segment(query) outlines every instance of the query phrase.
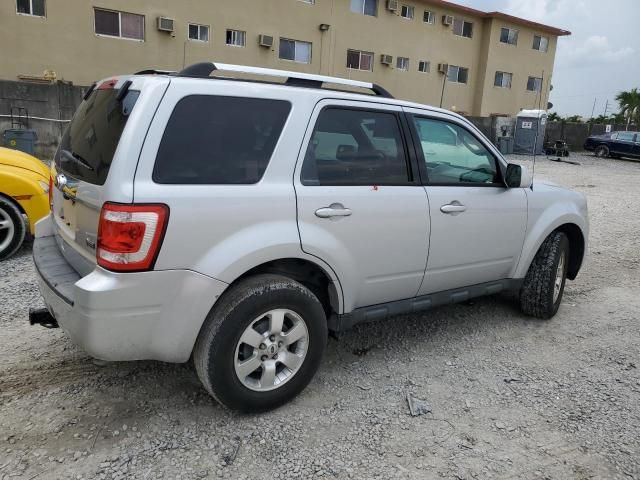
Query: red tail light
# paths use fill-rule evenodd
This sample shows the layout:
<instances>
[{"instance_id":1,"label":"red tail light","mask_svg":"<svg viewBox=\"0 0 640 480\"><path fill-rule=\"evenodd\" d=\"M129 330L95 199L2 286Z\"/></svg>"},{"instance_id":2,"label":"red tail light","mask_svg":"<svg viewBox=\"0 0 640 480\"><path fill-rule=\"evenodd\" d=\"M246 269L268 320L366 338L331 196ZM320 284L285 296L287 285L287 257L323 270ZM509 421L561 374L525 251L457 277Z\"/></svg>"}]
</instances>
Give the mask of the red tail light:
<instances>
[{"instance_id":1,"label":"red tail light","mask_svg":"<svg viewBox=\"0 0 640 480\"><path fill-rule=\"evenodd\" d=\"M53 178L50 174L49 180L48 197L50 209L52 209L53 203L53 189L54 187L53 182Z\"/></svg>"},{"instance_id":2,"label":"red tail light","mask_svg":"<svg viewBox=\"0 0 640 480\"><path fill-rule=\"evenodd\" d=\"M102 208L99 223L96 253L98 265L108 270L125 272L150 270L153 266L160 248L168 220L169 210L167 206L162 204L123 204L105 203Z\"/></svg>"}]
</instances>

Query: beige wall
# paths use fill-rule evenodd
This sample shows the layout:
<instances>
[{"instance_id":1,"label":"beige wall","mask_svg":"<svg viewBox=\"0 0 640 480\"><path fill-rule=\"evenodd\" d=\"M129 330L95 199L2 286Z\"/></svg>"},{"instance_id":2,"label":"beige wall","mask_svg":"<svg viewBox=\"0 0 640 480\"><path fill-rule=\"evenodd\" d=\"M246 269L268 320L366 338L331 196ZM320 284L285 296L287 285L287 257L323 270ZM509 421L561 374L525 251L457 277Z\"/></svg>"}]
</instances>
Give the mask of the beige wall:
<instances>
[{"instance_id":1,"label":"beige wall","mask_svg":"<svg viewBox=\"0 0 640 480\"><path fill-rule=\"evenodd\" d=\"M536 94L526 91L527 77L545 72L545 90L541 105L545 106L557 39L551 35L548 53L537 52L531 48L534 31L525 26L513 26L520 31L518 46L499 44L500 27L508 25L498 19L476 17L445 8L440 3L427 0L405 2L415 7L415 19L407 20L385 9L386 1L379 0L377 18L350 12L350 0L316 0L313 6L299 0L180 0L127 1L123 0L48 0L46 19L16 14L15 0L1 0L0 5L0 78L15 80L20 75L41 75L46 68L55 71L58 78L86 85L106 76L152 68L176 70L195 62L209 60L326 74L379 83L399 98L440 105L443 76L436 71L439 62L469 68L469 82L465 84L446 83L443 106L474 115L497 113L513 114L522 108L532 108L536 102ZM94 33L93 6L145 15L145 41L139 41L102 37ZM312 62L308 65L278 59L278 37L312 42ZM349 71L346 67L347 48L375 52L373 72ZM442 24L441 17L445 14L456 15L474 23L473 38L458 37ZM206 43L187 40L188 22L210 25L210 41ZM410 71L402 71L380 64L382 53L410 58ZM225 45L226 28L247 31L247 44L244 49ZM492 86L496 69L514 73L512 89L503 89ZM176 31L174 37L155 28L158 15L175 18ZM262 33L274 36L274 49L258 47L258 35ZM435 12L435 24L424 24L422 18L425 8ZM417 67L420 60L431 61L431 73L420 73ZM318 27L322 22L332 26L324 34Z\"/></svg>"}]
</instances>

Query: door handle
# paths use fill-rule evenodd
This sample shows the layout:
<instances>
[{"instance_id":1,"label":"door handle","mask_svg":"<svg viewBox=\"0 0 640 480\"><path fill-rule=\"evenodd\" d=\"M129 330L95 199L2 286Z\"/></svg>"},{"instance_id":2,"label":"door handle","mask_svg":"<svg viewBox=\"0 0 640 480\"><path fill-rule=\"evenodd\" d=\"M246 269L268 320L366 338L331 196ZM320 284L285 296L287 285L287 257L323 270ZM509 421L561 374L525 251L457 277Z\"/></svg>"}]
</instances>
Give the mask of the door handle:
<instances>
[{"instance_id":1,"label":"door handle","mask_svg":"<svg viewBox=\"0 0 640 480\"><path fill-rule=\"evenodd\" d=\"M456 201L455 201L450 204L443 205L440 209L442 213L449 214L454 214L461 213L465 211L466 211L466 206L463 205Z\"/></svg>"},{"instance_id":2,"label":"door handle","mask_svg":"<svg viewBox=\"0 0 640 480\"><path fill-rule=\"evenodd\" d=\"M328 207L324 207L319 209L315 211L315 215L320 218L344 217L352 215L352 211L341 204L333 204Z\"/></svg>"}]
</instances>

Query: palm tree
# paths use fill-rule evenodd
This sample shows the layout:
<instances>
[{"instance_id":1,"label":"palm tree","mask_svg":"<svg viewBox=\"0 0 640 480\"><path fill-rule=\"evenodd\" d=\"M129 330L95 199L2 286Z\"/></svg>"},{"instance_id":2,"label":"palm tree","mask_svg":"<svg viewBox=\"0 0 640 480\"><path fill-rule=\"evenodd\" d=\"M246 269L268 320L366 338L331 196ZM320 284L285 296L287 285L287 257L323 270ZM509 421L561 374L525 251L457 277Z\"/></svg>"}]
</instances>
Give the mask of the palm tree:
<instances>
[{"instance_id":1,"label":"palm tree","mask_svg":"<svg viewBox=\"0 0 640 480\"><path fill-rule=\"evenodd\" d=\"M628 131L629 126L632 121L637 124L640 123L640 91L636 88L634 88L629 91L620 92L615 98L619 104L621 112L626 119L627 127Z\"/></svg>"},{"instance_id":2,"label":"palm tree","mask_svg":"<svg viewBox=\"0 0 640 480\"><path fill-rule=\"evenodd\" d=\"M553 121L553 122L562 120L561 119L557 112L552 112L548 115L547 120L549 121Z\"/></svg>"}]
</instances>

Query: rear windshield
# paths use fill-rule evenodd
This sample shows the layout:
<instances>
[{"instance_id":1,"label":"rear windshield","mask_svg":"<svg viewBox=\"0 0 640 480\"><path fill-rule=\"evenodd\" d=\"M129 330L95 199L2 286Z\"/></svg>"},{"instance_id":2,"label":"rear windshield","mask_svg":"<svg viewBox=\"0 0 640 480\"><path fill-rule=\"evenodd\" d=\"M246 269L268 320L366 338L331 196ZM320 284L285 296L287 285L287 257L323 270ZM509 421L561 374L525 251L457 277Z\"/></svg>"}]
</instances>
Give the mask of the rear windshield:
<instances>
[{"instance_id":1,"label":"rear windshield","mask_svg":"<svg viewBox=\"0 0 640 480\"><path fill-rule=\"evenodd\" d=\"M129 116L139 96L139 91L130 90L120 102L117 98L119 90L109 89L95 89L86 101L82 102L65 132L55 158L56 167L65 173L79 180L98 185L103 185L107 177L115 151Z\"/></svg>"},{"instance_id":2,"label":"rear windshield","mask_svg":"<svg viewBox=\"0 0 640 480\"><path fill-rule=\"evenodd\" d=\"M280 136L291 107L288 101L267 99L202 95L192 95L181 99L175 107L169 120L159 147L152 178L156 183L167 184L256 184L262 177Z\"/></svg>"}]
</instances>

